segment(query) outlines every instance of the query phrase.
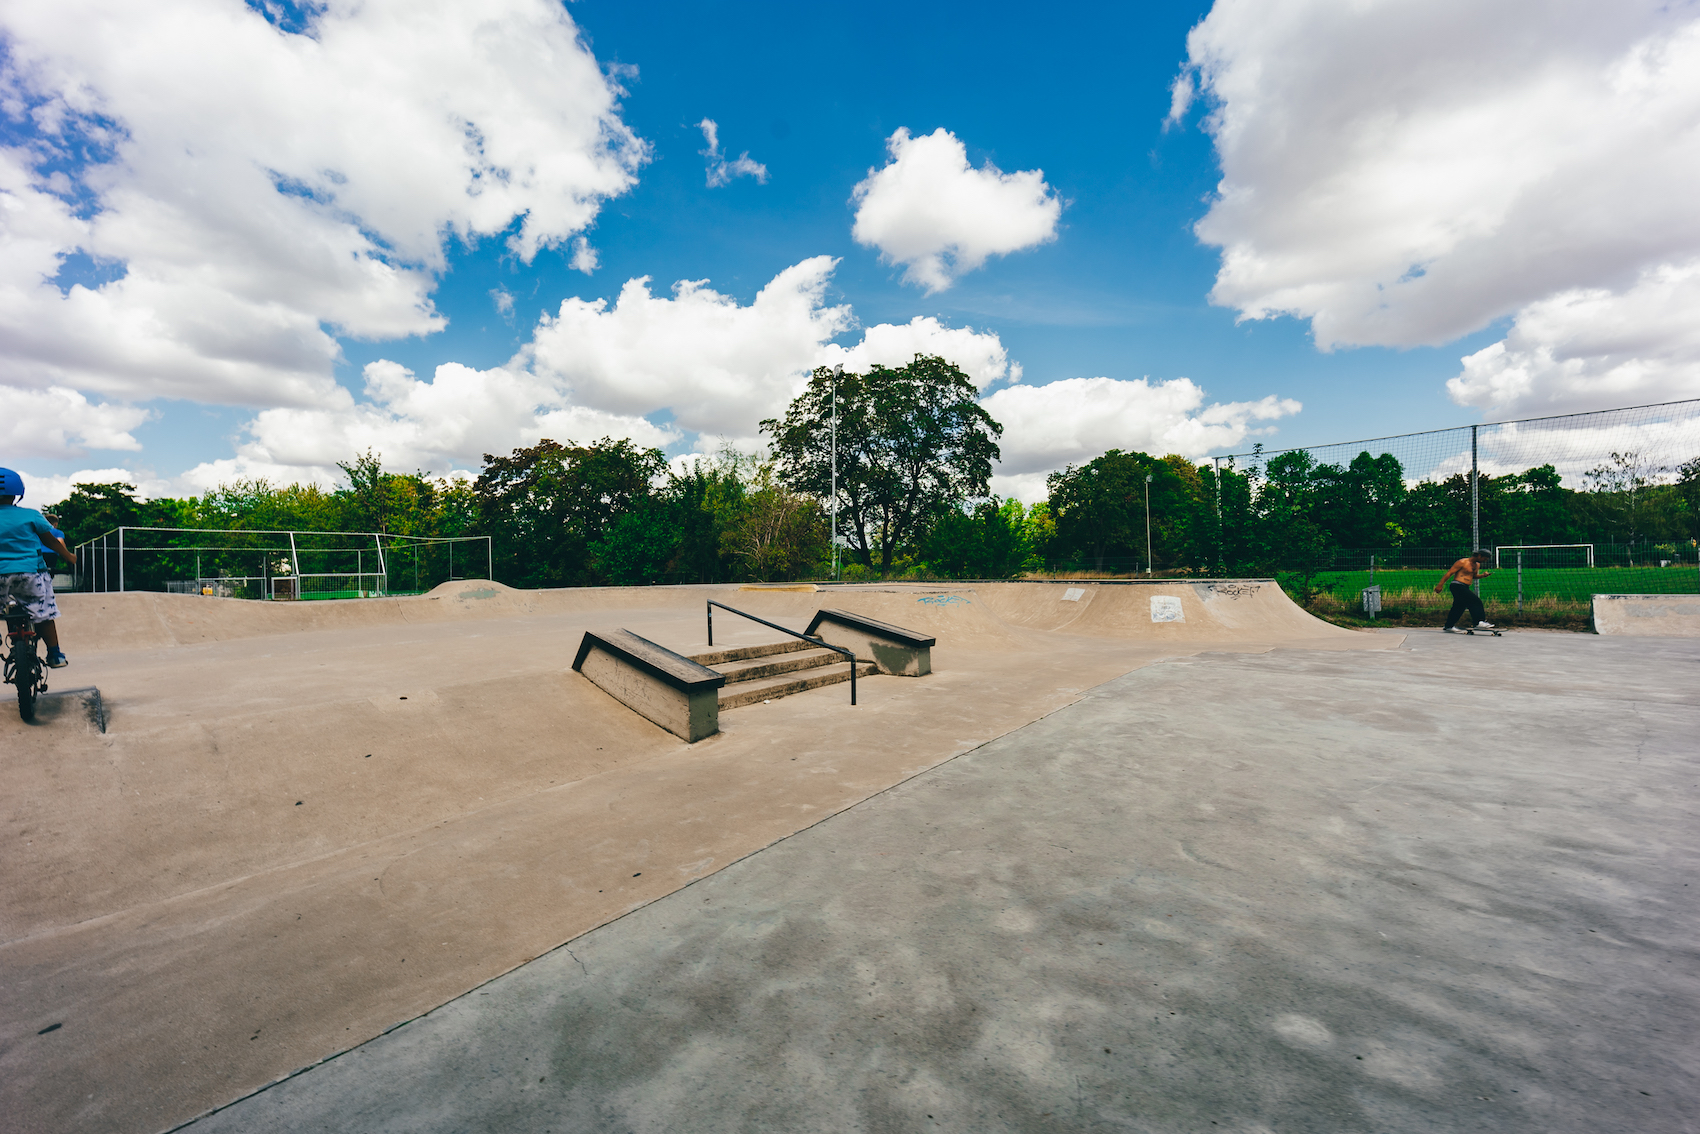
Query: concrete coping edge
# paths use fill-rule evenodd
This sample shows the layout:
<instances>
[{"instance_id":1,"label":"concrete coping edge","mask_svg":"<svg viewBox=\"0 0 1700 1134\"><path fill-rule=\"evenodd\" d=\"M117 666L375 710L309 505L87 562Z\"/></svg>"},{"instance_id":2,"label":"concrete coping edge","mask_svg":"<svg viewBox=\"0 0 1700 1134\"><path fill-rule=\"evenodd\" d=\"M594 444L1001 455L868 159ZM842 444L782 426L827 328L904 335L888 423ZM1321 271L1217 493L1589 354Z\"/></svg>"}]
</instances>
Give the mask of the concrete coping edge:
<instances>
[{"instance_id":1,"label":"concrete coping edge","mask_svg":"<svg viewBox=\"0 0 1700 1134\"><path fill-rule=\"evenodd\" d=\"M888 638L903 645L916 648L930 647L936 644L936 638L921 635L906 629L868 617L837 609L823 608L816 613L804 633L814 635L822 621L828 621Z\"/></svg>"},{"instance_id":2,"label":"concrete coping edge","mask_svg":"<svg viewBox=\"0 0 1700 1134\"><path fill-rule=\"evenodd\" d=\"M724 675L623 628L609 633L585 631L572 666L578 672L593 646L599 646L677 689L688 693L722 687L726 680Z\"/></svg>"}]
</instances>

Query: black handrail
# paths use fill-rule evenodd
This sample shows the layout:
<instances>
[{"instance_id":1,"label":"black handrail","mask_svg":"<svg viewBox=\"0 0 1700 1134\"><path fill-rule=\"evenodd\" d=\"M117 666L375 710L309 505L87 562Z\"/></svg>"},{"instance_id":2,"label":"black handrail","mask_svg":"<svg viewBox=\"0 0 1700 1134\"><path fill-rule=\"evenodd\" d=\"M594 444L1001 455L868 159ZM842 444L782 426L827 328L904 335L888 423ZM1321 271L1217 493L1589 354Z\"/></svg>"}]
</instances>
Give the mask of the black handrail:
<instances>
[{"instance_id":1,"label":"black handrail","mask_svg":"<svg viewBox=\"0 0 1700 1134\"><path fill-rule=\"evenodd\" d=\"M713 600L707 600L706 607L708 645L713 647L712 609L716 607L809 642L817 647L828 649L848 657L850 665L851 706L857 705L856 670L857 662L854 653L849 649L827 643L820 638L796 631Z\"/></svg>"}]
</instances>

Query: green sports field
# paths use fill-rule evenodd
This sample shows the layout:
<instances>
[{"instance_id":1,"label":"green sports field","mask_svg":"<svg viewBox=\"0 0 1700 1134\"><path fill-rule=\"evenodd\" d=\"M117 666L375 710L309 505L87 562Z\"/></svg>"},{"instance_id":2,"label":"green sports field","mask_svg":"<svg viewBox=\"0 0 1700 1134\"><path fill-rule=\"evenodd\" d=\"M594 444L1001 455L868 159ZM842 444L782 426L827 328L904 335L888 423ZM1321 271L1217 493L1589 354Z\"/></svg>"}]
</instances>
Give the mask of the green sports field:
<instances>
[{"instance_id":1,"label":"green sports field","mask_svg":"<svg viewBox=\"0 0 1700 1134\"><path fill-rule=\"evenodd\" d=\"M1700 572L1692 562L1669 567L1525 568L1522 573L1522 593L1525 600L1543 596L1554 596L1561 601L1586 602L1592 594L1700 593ZM1445 569L1396 569L1376 569L1373 583L1382 586L1384 597L1402 591L1430 588L1445 574ZM1372 585L1370 571L1320 572L1315 585L1329 589L1337 597L1355 605L1362 590ZM1487 601L1515 602L1518 586L1515 567L1497 569L1481 581L1481 595Z\"/></svg>"}]
</instances>

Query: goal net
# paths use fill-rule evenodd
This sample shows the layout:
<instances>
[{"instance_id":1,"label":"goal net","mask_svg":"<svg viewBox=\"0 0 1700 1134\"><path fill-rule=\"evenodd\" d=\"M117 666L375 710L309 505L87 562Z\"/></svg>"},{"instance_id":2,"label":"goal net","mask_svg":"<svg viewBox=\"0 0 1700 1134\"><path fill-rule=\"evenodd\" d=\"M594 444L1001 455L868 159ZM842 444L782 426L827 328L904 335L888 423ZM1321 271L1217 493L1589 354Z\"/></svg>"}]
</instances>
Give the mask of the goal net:
<instances>
[{"instance_id":1,"label":"goal net","mask_svg":"<svg viewBox=\"0 0 1700 1134\"><path fill-rule=\"evenodd\" d=\"M1503 545L1496 548L1495 567L1500 569L1521 567L1533 569L1595 568L1595 547L1593 543L1574 544Z\"/></svg>"}]
</instances>

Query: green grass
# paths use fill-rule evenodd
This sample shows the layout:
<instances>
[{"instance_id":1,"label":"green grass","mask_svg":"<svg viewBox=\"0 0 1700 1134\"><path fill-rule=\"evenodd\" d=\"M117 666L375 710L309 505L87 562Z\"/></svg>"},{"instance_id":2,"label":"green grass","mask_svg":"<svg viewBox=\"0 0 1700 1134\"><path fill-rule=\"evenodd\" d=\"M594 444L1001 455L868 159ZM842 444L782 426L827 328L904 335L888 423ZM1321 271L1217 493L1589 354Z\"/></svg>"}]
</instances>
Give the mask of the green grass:
<instances>
[{"instance_id":1,"label":"green grass","mask_svg":"<svg viewBox=\"0 0 1700 1134\"><path fill-rule=\"evenodd\" d=\"M1652 567L1523 569L1522 592L1525 600L1552 595L1564 601L1587 601L1592 594L1700 593L1700 573L1692 563L1664 568ZM1403 591L1431 588L1445 573L1444 569L1378 569L1374 574L1374 583L1382 587L1384 596ZM1371 585L1370 571L1320 572L1313 585L1329 588L1333 595L1355 606L1362 590ZM1517 573L1515 568L1500 568L1482 580L1481 593L1484 600L1515 603L1517 593Z\"/></svg>"}]
</instances>

